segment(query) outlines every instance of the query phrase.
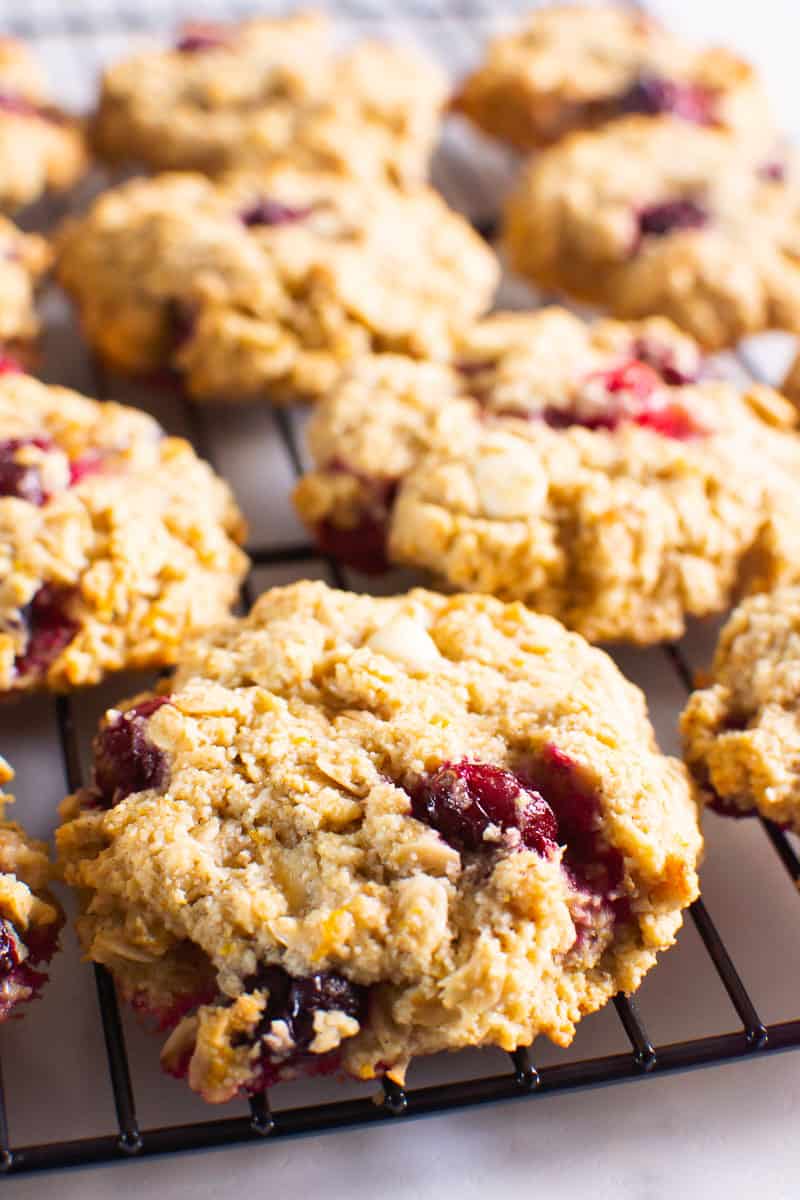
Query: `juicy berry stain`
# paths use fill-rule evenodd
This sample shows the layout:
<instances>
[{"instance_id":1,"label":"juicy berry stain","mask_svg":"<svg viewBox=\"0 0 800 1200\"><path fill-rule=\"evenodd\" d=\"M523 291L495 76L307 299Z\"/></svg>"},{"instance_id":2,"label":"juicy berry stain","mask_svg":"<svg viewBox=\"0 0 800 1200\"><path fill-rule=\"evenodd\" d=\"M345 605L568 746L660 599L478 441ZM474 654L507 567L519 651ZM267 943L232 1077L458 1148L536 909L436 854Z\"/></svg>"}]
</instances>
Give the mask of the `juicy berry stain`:
<instances>
[{"instance_id":1,"label":"juicy berry stain","mask_svg":"<svg viewBox=\"0 0 800 1200\"><path fill-rule=\"evenodd\" d=\"M663 236L677 231L702 228L709 222L709 214L701 204L689 198L666 201L646 207L638 213L638 230L640 236Z\"/></svg>"},{"instance_id":2,"label":"juicy berry stain","mask_svg":"<svg viewBox=\"0 0 800 1200\"><path fill-rule=\"evenodd\" d=\"M503 833L517 831L522 844L542 855L550 854L557 846L557 822L552 810L539 792L528 788L510 771L486 764L463 760L455 764L445 763L434 773L421 781L411 792L413 816L436 830L448 843L461 852L489 848L499 840L491 832L499 828ZM488 832L494 841L485 840Z\"/></svg>"},{"instance_id":3,"label":"juicy berry stain","mask_svg":"<svg viewBox=\"0 0 800 1200\"><path fill-rule=\"evenodd\" d=\"M66 606L72 594L71 590L47 584L36 593L28 606L22 611L22 619L28 635L27 648L15 661L16 676L42 675L67 645L71 642L77 631L77 624L66 614Z\"/></svg>"},{"instance_id":4,"label":"juicy berry stain","mask_svg":"<svg viewBox=\"0 0 800 1200\"><path fill-rule=\"evenodd\" d=\"M615 108L619 113L653 115L670 114L690 122L702 125L713 124L715 98L712 92L703 87L673 80L659 75L645 73L639 76L632 86L615 100Z\"/></svg>"},{"instance_id":5,"label":"juicy berry stain","mask_svg":"<svg viewBox=\"0 0 800 1200\"><path fill-rule=\"evenodd\" d=\"M241 221L246 227L269 226L277 226L297 223L306 219L313 211L311 206L293 206L267 198L263 198L242 211L239 215Z\"/></svg>"},{"instance_id":6,"label":"juicy berry stain","mask_svg":"<svg viewBox=\"0 0 800 1200\"><path fill-rule=\"evenodd\" d=\"M105 807L111 807L133 793L162 787L166 781L167 769L164 754L146 736L147 719L159 708L170 701L167 697L153 697L122 713L100 731L94 742L94 765L93 792Z\"/></svg>"},{"instance_id":7,"label":"juicy berry stain","mask_svg":"<svg viewBox=\"0 0 800 1200\"><path fill-rule=\"evenodd\" d=\"M45 452L53 448L51 442L46 438L17 438L0 441L0 497L12 497L26 501L37 506L42 506L48 498L43 483L40 468L37 464L25 464L19 460L19 452L27 447L34 447Z\"/></svg>"}]
</instances>

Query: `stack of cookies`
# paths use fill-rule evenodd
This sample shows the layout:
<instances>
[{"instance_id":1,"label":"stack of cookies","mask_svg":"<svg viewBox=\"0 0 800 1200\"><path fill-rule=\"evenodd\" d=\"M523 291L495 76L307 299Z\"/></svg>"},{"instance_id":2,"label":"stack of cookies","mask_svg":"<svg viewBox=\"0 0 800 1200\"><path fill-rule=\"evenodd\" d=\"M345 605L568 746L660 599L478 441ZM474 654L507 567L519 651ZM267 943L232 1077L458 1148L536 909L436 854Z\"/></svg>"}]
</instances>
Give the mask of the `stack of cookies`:
<instances>
[{"instance_id":1,"label":"stack of cookies","mask_svg":"<svg viewBox=\"0 0 800 1200\"><path fill-rule=\"evenodd\" d=\"M0 692L67 691L126 668L163 669L159 684L109 710L94 741L92 775L62 806L56 865L12 823L0 828L0 1016L37 993L62 919L47 885L55 874L78 891L83 952L112 973L121 996L165 1032L162 1064L213 1103L290 1078L335 1072L402 1083L413 1056L468 1046L527 1047L540 1033L566 1047L580 1018L639 985L697 897L703 803L800 828L800 445L797 367L784 394L720 376L707 354L772 326L800 333L800 181L751 68L726 51L693 49L632 9L550 7L495 43L450 101L443 72L415 52L371 42L337 50L328 23L316 14L184 28L171 48L144 52L106 70L96 111L85 127L50 108L37 73L19 45L0 46L0 147L25 145L31 177L0 171L0 202L12 207L77 179L92 152L108 172L136 169L44 240L4 222L0 379ZM264 593L245 617L231 615L248 568L244 523L230 488L184 439L167 436L148 414L36 381L19 364L36 364L35 285L49 265L76 305L86 341L113 371L172 381L191 402L315 403L307 434L311 464L293 499L322 554L368 577L396 564L418 569L428 587L381 599L305 581ZM540 288L607 310L590 319L558 306L490 313L501 270L492 248L425 181L444 109L527 155L504 212L503 243L510 265ZM686 763L660 753L641 693L594 642L654 644L682 636L689 618L722 613L746 595L722 636L709 687L694 694L682 718Z\"/></svg>"}]
</instances>

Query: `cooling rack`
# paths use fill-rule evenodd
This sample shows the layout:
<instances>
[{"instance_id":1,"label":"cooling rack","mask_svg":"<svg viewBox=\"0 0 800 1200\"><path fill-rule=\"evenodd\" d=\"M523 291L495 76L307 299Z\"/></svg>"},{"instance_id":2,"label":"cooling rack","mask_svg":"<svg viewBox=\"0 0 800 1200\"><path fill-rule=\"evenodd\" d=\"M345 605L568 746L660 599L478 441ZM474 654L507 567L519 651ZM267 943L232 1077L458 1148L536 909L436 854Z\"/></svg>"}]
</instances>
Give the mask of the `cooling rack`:
<instances>
[{"instance_id":1,"label":"cooling rack","mask_svg":"<svg viewBox=\"0 0 800 1200\"><path fill-rule=\"evenodd\" d=\"M750 1057L762 1057L800 1046L800 1016L777 1020L762 1019L763 979L756 999L704 899L689 911L707 988L715 981L723 996L712 1031L674 1041L654 1036L635 1001L618 995L602 1018L618 1024L613 1040L625 1048L564 1058L539 1050L480 1056L467 1052L430 1061L419 1084L413 1072L406 1089L387 1081L377 1090L339 1088L317 1081L285 1086L242 1105L236 1115L210 1120L206 1108L198 1119L164 1123L142 1116L142 1060L147 1059L151 1097L158 1042L145 1040L119 1010L111 978L102 967L79 966L73 943L53 963L60 980L57 1001L48 995L0 1037L0 1066L12 1059L15 1086L5 1090L0 1077L0 1172L8 1176L51 1169L135 1160L163 1154L400 1121L491 1102L540 1098L557 1092L623 1082ZM76 385L89 394L136 403L153 411L171 431L184 433L236 486L251 524L253 572L242 591L245 606L264 585L307 575L326 578L340 587L367 587L367 582L317 555L290 514L287 493L304 462L302 413L193 408L177 394L156 394L110 377L84 354L64 306L53 294L44 301L49 323L44 377ZM60 87L60 99L78 106L88 104L98 64L124 52L132 34L168 31L182 18L235 17L280 6L207 0L190 4L157 0L137 5L87 0L77 9L54 0L33 0L26 8L0 0L2 30L33 39ZM0 747L19 767L20 816L27 821L32 790L42 791L34 832L46 835L52 828L54 802L83 783L89 732L103 706L134 688L116 679L94 694L22 702L22 713L3 716ZM333 6L338 20L349 30L416 38L459 72L476 57L485 34L531 3L492 4L489 0L411 0L391 11L377 0L348 0ZM98 1055L87 1061L78 1081L75 1104L91 1090L100 1093L101 1132L79 1137L17 1139L14 1106L20 1079L26 1079L28 1108L37 1106L40 1088L58 1083L46 1070L48 1043L64 1036L61 1025L68 1017L79 1034L99 1020ZM453 204L467 213L487 236L508 165L503 154L482 147L480 154L455 130L438 161L434 178ZM698 665L707 654L714 633L705 628L676 644L616 657L653 698L666 688L670 695L666 720L673 722ZM766 842L793 886L800 878L800 863L790 839L769 821L760 823ZM758 375L771 356L761 349L731 358L727 369ZM379 584L381 591L397 590L412 580L396 572ZM531 303L531 295L506 286L504 303ZM662 964L644 985L652 991L666 975ZM47 1111L36 1128L59 1128L53 1114ZM48 224L55 214L40 207L35 220ZM38 782L35 790L26 783L25 761ZM96 1000L85 986L93 971ZM50 774L38 789L44 759ZM690 1007L696 998L683 995L679 1004ZM34 1055L29 1071L22 1052ZM163 1080L163 1089L182 1086Z\"/></svg>"}]
</instances>

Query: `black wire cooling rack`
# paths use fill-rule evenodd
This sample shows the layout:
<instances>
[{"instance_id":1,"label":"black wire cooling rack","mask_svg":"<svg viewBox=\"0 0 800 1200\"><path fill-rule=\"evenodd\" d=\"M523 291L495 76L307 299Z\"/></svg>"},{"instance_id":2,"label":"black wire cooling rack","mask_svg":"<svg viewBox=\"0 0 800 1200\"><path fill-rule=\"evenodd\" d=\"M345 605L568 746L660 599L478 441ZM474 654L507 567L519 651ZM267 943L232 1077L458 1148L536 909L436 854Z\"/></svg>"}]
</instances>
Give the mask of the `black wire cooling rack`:
<instances>
[{"instance_id":1,"label":"black wire cooling rack","mask_svg":"<svg viewBox=\"0 0 800 1200\"><path fill-rule=\"evenodd\" d=\"M800 1018L765 1025L703 900L698 900L689 911L705 951L739 1019L736 1027L727 1032L666 1044L654 1044L633 999L618 995L612 1003L630 1047L630 1051L537 1068L532 1053L522 1048L509 1055L507 1069L495 1075L406 1089L386 1080L377 1096L272 1110L268 1094L250 1099L250 1115L151 1128L141 1128L121 1017L111 976L99 965L94 970L117 1128L102 1136L17 1146L10 1141L4 1088L0 1077L0 1172L10 1176L46 1170L128 1161L177 1152L275 1140L449 1112L481 1104L529 1098L661 1075L800 1047ZM104 0L94 0L71 12L53 0L41 0L34 11L5 14L0 0L0 18L7 32L35 38L96 37L171 23L189 13L180 2L113 7ZM320 558L308 543L274 547L248 547L255 569L294 564L318 573L321 566L337 586L347 587L347 579L334 562ZM81 750L72 698L64 696L54 699L59 751L67 790L72 791L83 785ZM453 0L445 6L449 37L454 23L484 23L493 6L486 0ZM793 882L800 882L800 862L786 835L776 825L761 821L767 837ZM204 413L184 400L185 423L199 452L213 462L213 448ZM301 472L301 454L290 415L279 410L276 420L282 444L296 475ZM193 2L191 16L241 16L264 4ZM357 24L385 17L379 0L352 0L336 7ZM680 645L663 646L670 668L689 691L693 675ZM403 19L442 21L442 6L418 0L403 8ZM108 396L108 382L95 364L93 395ZM241 589L245 607L253 598L250 580ZM741 360L752 375L754 364Z\"/></svg>"}]
</instances>

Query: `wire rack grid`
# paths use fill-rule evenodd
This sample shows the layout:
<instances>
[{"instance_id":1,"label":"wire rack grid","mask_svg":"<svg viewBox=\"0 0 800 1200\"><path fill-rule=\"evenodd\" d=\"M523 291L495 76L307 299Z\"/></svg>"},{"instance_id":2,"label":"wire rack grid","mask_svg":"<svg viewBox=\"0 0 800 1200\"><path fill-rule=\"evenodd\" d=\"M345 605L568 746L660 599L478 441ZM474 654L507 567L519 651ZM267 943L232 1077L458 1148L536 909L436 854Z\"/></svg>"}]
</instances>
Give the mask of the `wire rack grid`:
<instances>
[{"instance_id":1,"label":"wire rack grid","mask_svg":"<svg viewBox=\"0 0 800 1200\"><path fill-rule=\"evenodd\" d=\"M691 908L691 919L707 959L727 998L729 1024L710 1034L662 1043L651 1036L634 1000L618 995L612 1004L627 1050L543 1064L526 1049L492 1059L499 1069L407 1088L385 1081L378 1095L368 1093L320 1102L310 1084L310 1103L272 1106L270 1095L254 1097L242 1115L163 1125L142 1125L125 1025L110 977L102 967L93 967L113 1113L108 1131L96 1136L22 1144L12 1138L6 1095L0 1078L0 1171L9 1176L50 1169L133 1160L179 1151L277 1139L419 1117L494 1101L507 1101L643 1078L748 1057L762 1056L800 1046L800 1018L765 1022L703 900ZM0 12L7 31L37 39L48 57L63 66L66 98L85 103L97 62L122 50L132 30L168 28L189 11L178 2L128 6L92 0L78 11L48 0L36 0L23 12ZM486 31L529 3L494 6L486 0L452 0L443 6L416 0L388 21L391 33L412 33L460 70L475 57ZM277 571L323 576L342 588L364 583L316 553L286 521L279 538L269 537L271 501L263 494L255 525L261 536L249 549L257 576ZM503 169L502 156L484 158L477 166L456 140L438 164L438 181L447 195L479 222L492 212ZM286 411L262 415L264 470L285 493L288 481L303 469L302 416ZM57 697L51 726L67 790L82 786L86 748L80 698ZM236 481L220 448L229 414L197 409L175 396L168 398L166 423L189 435L200 452ZM73 361L69 371L86 391L102 398L131 399L147 408L154 398L108 377L97 364L84 357ZM692 686L692 648L676 643L655 651L662 669L684 692ZM336 11L353 30L388 24L386 11L377 0L351 0ZM794 884L800 879L800 862L788 837L774 825L762 821L765 836ZM269 5L209 1L191 4L192 17L235 17ZM51 352L50 375L63 381L63 351L67 341L75 352L75 340L67 327ZM738 367L757 374L759 360L741 354ZM249 604L258 584L252 576L243 589L243 603ZM259 497L251 497L249 516L259 509Z\"/></svg>"}]
</instances>

